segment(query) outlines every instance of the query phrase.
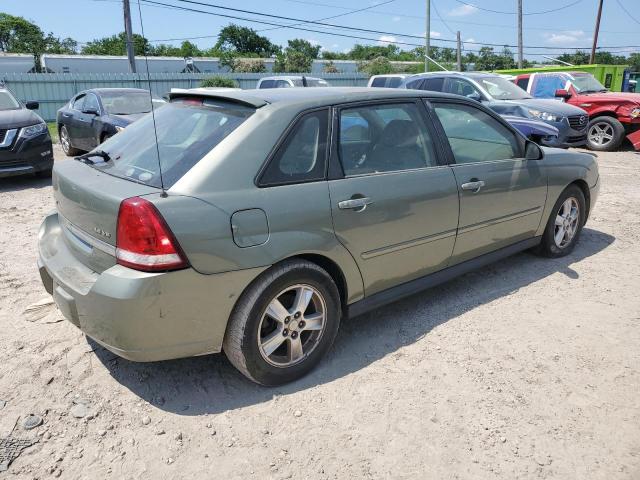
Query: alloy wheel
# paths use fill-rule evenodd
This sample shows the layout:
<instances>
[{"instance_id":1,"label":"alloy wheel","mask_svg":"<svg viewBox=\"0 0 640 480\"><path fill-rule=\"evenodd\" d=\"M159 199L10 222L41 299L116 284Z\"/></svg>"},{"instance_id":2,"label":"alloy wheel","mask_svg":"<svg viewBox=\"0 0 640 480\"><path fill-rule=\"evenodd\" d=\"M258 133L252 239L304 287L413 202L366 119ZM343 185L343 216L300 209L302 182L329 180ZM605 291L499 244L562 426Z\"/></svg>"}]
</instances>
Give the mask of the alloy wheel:
<instances>
[{"instance_id":1,"label":"alloy wheel","mask_svg":"<svg viewBox=\"0 0 640 480\"><path fill-rule=\"evenodd\" d=\"M599 146L604 146L613 141L614 137L614 131L613 127L609 124L605 122L597 122L590 126L588 134L589 140L592 143Z\"/></svg>"},{"instance_id":2,"label":"alloy wheel","mask_svg":"<svg viewBox=\"0 0 640 480\"><path fill-rule=\"evenodd\" d=\"M60 132L60 140L63 150L66 154L68 154L70 146L70 142L66 127L63 127Z\"/></svg>"},{"instance_id":3,"label":"alloy wheel","mask_svg":"<svg viewBox=\"0 0 640 480\"><path fill-rule=\"evenodd\" d=\"M299 363L309 356L319 343L325 327L327 310L325 301L320 291L311 285L299 284L288 287L282 291L271 300L262 316L258 329L258 345L260 353L264 360L275 367L289 367Z\"/></svg>"},{"instance_id":4,"label":"alloy wheel","mask_svg":"<svg viewBox=\"0 0 640 480\"><path fill-rule=\"evenodd\" d=\"M579 226L580 213L578 201L573 197L568 197L560 207L556 215L554 234L554 238L556 246L562 249L570 245L578 230Z\"/></svg>"}]
</instances>

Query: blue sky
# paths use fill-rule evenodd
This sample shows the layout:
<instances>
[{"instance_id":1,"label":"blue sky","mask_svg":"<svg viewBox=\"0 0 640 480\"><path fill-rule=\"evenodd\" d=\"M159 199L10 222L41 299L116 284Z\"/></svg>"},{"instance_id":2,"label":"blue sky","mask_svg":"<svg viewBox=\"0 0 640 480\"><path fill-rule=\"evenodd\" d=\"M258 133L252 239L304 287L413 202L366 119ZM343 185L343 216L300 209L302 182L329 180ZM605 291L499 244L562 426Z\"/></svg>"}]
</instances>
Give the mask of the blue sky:
<instances>
[{"instance_id":1,"label":"blue sky","mask_svg":"<svg viewBox=\"0 0 640 480\"><path fill-rule=\"evenodd\" d=\"M382 43L386 41L422 43L419 39L404 38L399 35L425 35L425 0L352 0L348 2L337 0L275 0L261 1L199 0L207 3L308 20L317 20L340 15L325 22L348 26L390 32L390 35L325 29L307 24L302 27L372 38L370 42L320 33L281 28L190 12L179 11L157 6L142 6L145 34L150 40L216 35L220 28L231 22L251 26L278 44L285 44L288 38L305 38L329 50L346 51L355 43ZM121 0L4 0L1 11L26 17L59 37L70 36L81 42L123 31ZM460 29L463 41L515 44L517 39L516 15L490 12L483 9L505 12L515 12L517 0L432 0L431 29L434 45L453 46L442 39L455 39L455 31ZM576 5L553 13L534 14L574 3L577 0L524 0L524 13L524 26L524 46L542 46L546 49L525 48L525 53L552 54L559 47L590 47L598 0L580 0ZM599 45L606 46L640 45L640 17L639 0L605 0ZM293 22L207 8L182 3L187 7L284 24ZM136 0L131 0L134 32L141 33ZM215 37L192 40L203 48L213 45ZM640 48L618 50L626 55L631 50L640 52ZM175 0L156 0L164 3L181 4ZM465 47L472 50L480 46L467 43ZM620 8L619 2L631 13L631 17ZM541 59L539 55L525 55L531 59ZM369 11L349 12L374 6Z\"/></svg>"}]
</instances>

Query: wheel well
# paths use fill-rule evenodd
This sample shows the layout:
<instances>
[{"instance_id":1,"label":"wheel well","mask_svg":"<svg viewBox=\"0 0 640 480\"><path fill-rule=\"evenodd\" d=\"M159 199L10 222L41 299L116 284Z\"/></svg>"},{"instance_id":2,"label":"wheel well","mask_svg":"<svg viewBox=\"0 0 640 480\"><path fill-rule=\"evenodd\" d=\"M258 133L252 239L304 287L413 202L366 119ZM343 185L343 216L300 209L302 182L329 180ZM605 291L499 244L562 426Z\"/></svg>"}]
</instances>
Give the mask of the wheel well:
<instances>
[{"instance_id":1,"label":"wheel well","mask_svg":"<svg viewBox=\"0 0 640 480\"><path fill-rule=\"evenodd\" d=\"M303 254L292 258L300 258L314 263L324 269L332 278L338 289L343 310L347 307L348 289L345 277L339 266L332 260L322 255L316 254Z\"/></svg>"},{"instance_id":2,"label":"wheel well","mask_svg":"<svg viewBox=\"0 0 640 480\"><path fill-rule=\"evenodd\" d=\"M575 185L579 187L582 191L585 199L586 207L586 212L585 219L589 217L590 209L590 190L587 183L583 180L577 180L571 183L571 185Z\"/></svg>"},{"instance_id":3,"label":"wheel well","mask_svg":"<svg viewBox=\"0 0 640 480\"><path fill-rule=\"evenodd\" d=\"M604 111L598 113L594 116L590 117L590 121L599 117L610 117L618 119L617 118L617 116L615 112L611 111Z\"/></svg>"}]
</instances>

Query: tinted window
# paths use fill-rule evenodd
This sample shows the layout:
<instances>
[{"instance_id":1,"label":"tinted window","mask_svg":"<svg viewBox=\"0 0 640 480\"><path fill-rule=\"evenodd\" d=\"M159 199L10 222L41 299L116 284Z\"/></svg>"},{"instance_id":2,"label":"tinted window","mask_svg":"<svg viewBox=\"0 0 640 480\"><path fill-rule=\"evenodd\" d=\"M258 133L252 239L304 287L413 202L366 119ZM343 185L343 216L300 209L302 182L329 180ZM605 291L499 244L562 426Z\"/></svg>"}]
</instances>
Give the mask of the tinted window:
<instances>
[{"instance_id":1,"label":"tinted window","mask_svg":"<svg viewBox=\"0 0 640 480\"><path fill-rule=\"evenodd\" d=\"M274 88L275 82L274 80L263 80L260 84L260 89L270 88Z\"/></svg>"},{"instance_id":2,"label":"tinted window","mask_svg":"<svg viewBox=\"0 0 640 480\"><path fill-rule=\"evenodd\" d=\"M524 90L527 90L529 82L529 77L525 77L525 78L518 79L516 83L517 83L518 87L519 87Z\"/></svg>"},{"instance_id":3,"label":"tinted window","mask_svg":"<svg viewBox=\"0 0 640 480\"><path fill-rule=\"evenodd\" d=\"M287 88L291 86L288 81L284 80L278 80L276 81L275 82L275 88ZM300 82L300 86L302 85Z\"/></svg>"},{"instance_id":4,"label":"tinted window","mask_svg":"<svg viewBox=\"0 0 640 480\"><path fill-rule=\"evenodd\" d=\"M411 89L420 89L421 85L423 81L422 79L419 79L408 82L406 85L406 88Z\"/></svg>"},{"instance_id":5,"label":"tinted window","mask_svg":"<svg viewBox=\"0 0 640 480\"><path fill-rule=\"evenodd\" d=\"M7 91L0 91L0 110L4 110L19 109L20 105L11 94Z\"/></svg>"},{"instance_id":6,"label":"tinted window","mask_svg":"<svg viewBox=\"0 0 640 480\"><path fill-rule=\"evenodd\" d=\"M305 182L324 179L326 162L328 111L324 110L305 115L299 119L276 154L272 159L260 180L261 185L272 185Z\"/></svg>"},{"instance_id":7,"label":"tinted window","mask_svg":"<svg viewBox=\"0 0 640 480\"><path fill-rule=\"evenodd\" d=\"M92 109L96 111L99 111L99 104L97 98L94 94L87 94L82 108L83 110Z\"/></svg>"},{"instance_id":8,"label":"tinted window","mask_svg":"<svg viewBox=\"0 0 640 480\"><path fill-rule=\"evenodd\" d=\"M148 114L102 144L100 148L110 155L112 161L104 163L98 162L92 166L113 175L160 188L160 179L158 162L161 161L164 186L169 188L249 117L256 110L232 103L209 99L175 99L156 111L154 116ZM157 146L154 131L154 117L157 130Z\"/></svg>"},{"instance_id":9,"label":"tinted window","mask_svg":"<svg viewBox=\"0 0 640 480\"><path fill-rule=\"evenodd\" d=\"M73 109L81 111L82 109L85 97L84 93L83 95L78 96L73 102L72 107Z\"/></svg>"},{"instance_id":10,"label":"tinted window","mask_svg":"<svg viewBox=\"0 0 640 480\"><path fill-rule=\"evenodd\" d=\"M421 88L424 90L442 92L444 88L444 78L427 78Z\"/></svg>"},{"instance_id":11,"label":"tinted window","mask_svg":"<svg viewBox=\"0 0 640 480\"><path fill-rule=\"evenodd\" d=\"M400 77L390 77L389 79L388 77L387 87L390 88L396 88L401 84L403 79Z\"/></svg>"},{"instance_id":12,"label":"tinted window","mask_svg":"<svg viewBox=\"0 0 640 480\"><path fill-rule=\"evenodd\" d=\"M437 162L431 136L428 131L418 107L412 104L393 104L357 107L342 110L340 116L339 152L345 175L358 175L370 173L395 171L435 166Z\"/></svg>"},{"instance_id":13,"label":"tinted window","mask_svg":"<svg viewBox=\"0 0 640 480\"><path fill-rule=\"evenodd\" d=\"M467 105L434 103L435 111L445 131L455 158L456 163L470 163L494 160L510 159L519 157L520 145L518 139L510 130L488 114L477 108Z\"/></svg>"},{"instance_id":14,"label":"tinted window","mask_svg":"<svg viewBox=\"0 0 640 480\"><path fill-rule=\"evenodd\" d=\"M374 87L384 87L385 85L386 79L383 77L378 77L373 80L371 86Z\"/></svg>"},{"instance_id":15,"label":"tinted window","mask_svg":"<svg viewBox=\"0 0 640 480\"><path fill-rule=\"evenodd\" d=\"M446 92L458 95L465 96L476 94L480 94L477 90L472 84L465 80L461 79L453 78L449 78L447 83Z\"/></svg>"}]
</instances>

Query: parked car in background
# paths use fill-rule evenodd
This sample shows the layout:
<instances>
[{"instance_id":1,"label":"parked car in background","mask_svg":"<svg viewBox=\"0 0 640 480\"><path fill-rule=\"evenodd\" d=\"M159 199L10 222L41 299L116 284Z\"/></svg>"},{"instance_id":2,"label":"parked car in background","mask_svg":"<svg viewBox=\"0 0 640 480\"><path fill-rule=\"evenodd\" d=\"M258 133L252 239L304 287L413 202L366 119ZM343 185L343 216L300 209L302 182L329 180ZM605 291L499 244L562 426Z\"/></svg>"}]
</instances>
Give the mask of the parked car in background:
<instances>
[{"instance_id":1,"label":"parked car in background","mask_svg":"<svg viewBox=\"0 0 640 480\"><path fill-rule=\"evenodd\" d=\"M39 108L38 102L31 101L22 104L4 85L0 84L0 177L3 177L34 173L40 176L50 176L54 161L51 138L46 124L41 117L32 111Z\"/></svg>"},{"instance_id":2,"label":"parked car in background","mask_svg":"<svg viewBox=\"0 0 640 480\"><path fill-rule=\"evenodd\" d=\"M74 96L70 101L57 112L57 124L61 146L66 155L73 156L92 149L151 111L152 105L157 108L165 103L163 99L150 95L148 90L132 88L98 88L83 91Z\"/></svg>"},{"instance_id":3,"label":"parked car in background","mask_svg":"<svg viewBox=\"0 0 640 480\"><path fill-rule=\"evenodd\" d=\"M610 92L596 79L590 73L582 72L545 72L538 73L518 75L515 81L521 88L525 88L531 95L537 98L552 99L559 99L569 104L582 108L589 114L590 118L588 129L588 147L597 151L611 151L617 149L622 143L626 135L636 150L640 150L640 93L620 92Z\"/></svg>"},{"instance_id":4,"label":"parked car in background","mask_svg":"<svg viewBox=\"0 0 640 480\"><path fill-rule=\"evenodd\" d=\"M256 87L257 89L278 88L307 87L327 87L331 85L328 82L320 78L304 76L275 76L271 77L264 77L259 80Z\"/></svg>"},{"instance_id":5,"label":"parked car in background","mask_svg":"<svg viewBox=\"0 0 640 480\"><path fill-rule=\"evenodd\" d=\"M400 85L411 74L382 74L380 75L374 75L370 77L367 86L370 87L395 88L399 87Z\"/></svg>"},{"instance_id":6,"label":"parked car in background","mask_svg":"<svg viewBox=\"0 0 640 480\"><path fill-rule=\"evenodd\" d=\"M39 232L39 265L42 281L65 317L89 336L120 356L139 361L152 361L224 351L233 365L249 378L263 385L276 385L295 380L310 371L330 349L343 314L357 315L531 247L544 256L558 257L571 253L599 193L598 165L593 155L542 148L524 138L498 115L477 102L457 96L401 89L333 88L306 90L294 88L236 92L199 92L170 94L170 102L153 117L146 116L86 155L55 165L53 180L56 210L45 218Z\"/></svg>"},{"instance_id":7,"label":"parked car in background","mask_svg":"<svg viewBox=\"0 0 640 480\"><path fill-rule=\"evenodd\" d=\"M542 143L547 146L564 148L582 146L586 144L588 117L585 111L577 107L546 99L535 99L525 91L518 87L502 76L495 74L475 72L436 72L415 75L407 78L400 88L409 88L443 92L457 94L480 102L501 115L510 115L540 120L558 129L559 134L556 140Z\"/></svg>"},{"instance_id":8,"label":"parked car in background","mask_svg":"<svg viewBox=\"0 0 640 480\"><path fill-rule=\"evenodd\" d=\"M511 115L500 115L504 119L528 139L531 140L540 145L546 145L556 143L559 135L559 132L557 128L540 120Z\"/></svg>"}]
</instances>

